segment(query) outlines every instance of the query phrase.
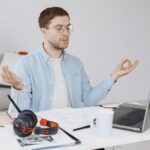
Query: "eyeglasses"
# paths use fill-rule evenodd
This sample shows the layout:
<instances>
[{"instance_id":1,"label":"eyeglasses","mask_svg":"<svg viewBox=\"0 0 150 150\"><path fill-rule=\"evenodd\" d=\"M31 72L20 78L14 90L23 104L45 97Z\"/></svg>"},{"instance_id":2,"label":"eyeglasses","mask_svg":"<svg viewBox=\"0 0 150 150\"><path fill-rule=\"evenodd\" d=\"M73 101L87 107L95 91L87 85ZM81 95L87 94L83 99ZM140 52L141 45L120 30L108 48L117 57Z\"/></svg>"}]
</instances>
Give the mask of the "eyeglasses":
<instances>
[{"instance_id":1,"label":"eyeglasses","mask_svg":"<svg viewBox=\"0 0 150 150\"><path fill-rule=\"evenodd\" d=\"M65 30L69 33L73 32L74 26L72 25L65 26L61 25L56 25L55 28L58 33L64 33Z\"/></svg>"}]
</instances>

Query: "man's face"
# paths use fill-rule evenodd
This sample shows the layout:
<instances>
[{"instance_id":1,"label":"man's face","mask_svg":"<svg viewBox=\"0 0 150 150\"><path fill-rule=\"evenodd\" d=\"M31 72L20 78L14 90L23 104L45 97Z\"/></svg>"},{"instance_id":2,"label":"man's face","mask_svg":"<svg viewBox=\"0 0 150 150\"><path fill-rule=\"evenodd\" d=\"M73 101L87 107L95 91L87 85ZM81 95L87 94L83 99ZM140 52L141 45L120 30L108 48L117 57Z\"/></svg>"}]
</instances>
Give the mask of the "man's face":
<instances>
[{"instance_id":1,"label":"man's face","mask_svg":"<svg viewBox=\"0 0 150 150\"><path fill-rule=\"evenodd\" d=\"M41 30L44 36L46 41L50 44L50 46L58 50L61 50L67 48L69 42L70 32L70 21L68 17L69 16L58 16L56 17L51 20L49 25L48 28L42 28Z\"/></svg>"}]
</instances>

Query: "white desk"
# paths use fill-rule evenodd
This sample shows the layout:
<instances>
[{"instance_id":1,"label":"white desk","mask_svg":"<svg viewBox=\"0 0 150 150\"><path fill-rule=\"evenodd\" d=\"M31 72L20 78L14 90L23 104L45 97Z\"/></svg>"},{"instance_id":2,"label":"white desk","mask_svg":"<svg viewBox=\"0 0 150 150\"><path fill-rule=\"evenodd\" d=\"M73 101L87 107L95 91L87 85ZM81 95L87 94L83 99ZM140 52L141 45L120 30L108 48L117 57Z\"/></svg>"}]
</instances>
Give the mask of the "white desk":
<instances>
[{"instance_id":1,"label":"white desk","mask_svg":"<svg viewBox=\"0 0 150 150\"><path fill-rule=\"evenodd\" d=\"M122 146L121 145L134 143L139 142L146 141L150 140L150 129L147 130L143 133L139 133L128 131L117 129L113 129L112 134L110 137L101 137L93 133L90 128L77 131L72 131L72 128L77 125L76 122L79 122L80 118L84 117L84 115L86 115L85 117L91 114L94 114L97 108L92 107L90 108L80 108L74 109L70 108L55 110L45 111L38 113L38 115L46 118L53 121L57 121L61 127L62 127L68 131L76 137L81 140L82 144L74 146L62 148L58 148L61 150L88 150L106 147ZM7 133L5 137L4 135L4 129L1 128L0 131L0 135L1 147L5 147L3 149L8 150L6 149L10 150L10 146L11 148L11 150L13 150L11 146L12 144L14 148L14 150L18 150L18 144L9 134L9 138L7 140ZM5 144L2 142L8 143L9 141L9 144ZM83 122L86 123L86 122L87 121ZM65 122L63 121L66 120ZM78 117L79 115L79 119Z\"/></svg>"},{"instance_id":2,"label":"white desk","mask_svg":"<svg viewBox=\"0 0 150 150\"><path fill-rule=\"evenodd\" d=\"M7 133L9 132L5 131L5 129L0 127L0 149L7 150L21 150L21 148L16 140L17 139L12 138L14 137L9 134Z\"/></svg>"}]
</instances>

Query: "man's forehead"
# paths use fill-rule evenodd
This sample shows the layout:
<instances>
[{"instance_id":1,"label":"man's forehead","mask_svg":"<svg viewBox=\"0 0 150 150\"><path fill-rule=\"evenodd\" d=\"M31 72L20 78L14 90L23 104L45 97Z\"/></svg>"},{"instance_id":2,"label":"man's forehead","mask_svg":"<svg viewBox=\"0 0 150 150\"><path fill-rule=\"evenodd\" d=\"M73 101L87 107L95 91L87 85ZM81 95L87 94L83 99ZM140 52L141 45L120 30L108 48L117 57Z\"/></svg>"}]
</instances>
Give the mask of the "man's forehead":
<instances>
[{"instance_id":1,"label":"man's forehead","mask_svg":"<svg viewBox=\"0 0 150 150\"><path fill-rule=\"evenodd\" d=\"M62 25L66 25L70 24L70 20L68 16L58 16L54 17L50 22L50 25L59 25L57 24Z\"/></svg>"}]
</instances>

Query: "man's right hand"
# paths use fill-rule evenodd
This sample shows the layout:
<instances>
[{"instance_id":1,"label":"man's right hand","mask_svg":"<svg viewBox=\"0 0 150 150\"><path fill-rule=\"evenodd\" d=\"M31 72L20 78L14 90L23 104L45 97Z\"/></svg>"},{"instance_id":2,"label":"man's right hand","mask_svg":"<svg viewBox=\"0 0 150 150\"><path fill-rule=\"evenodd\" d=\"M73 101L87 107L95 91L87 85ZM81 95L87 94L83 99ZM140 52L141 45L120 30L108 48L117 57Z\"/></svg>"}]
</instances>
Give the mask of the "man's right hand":
<instances>
[{"instance_id":1,"label":"man's right hand","mask_svg":"<svg viewBox=\"0 0 150 150\"><path fill-rule=\"evenodd\" d=\"M17 90L22 90L24 85L23 84L23 83L20 77L19 77L14 73L8 69L8 66L2 66L2 73L1 74L4 81L12 85L12 87L16 89Z\"/></svg>"}]
</instances>

